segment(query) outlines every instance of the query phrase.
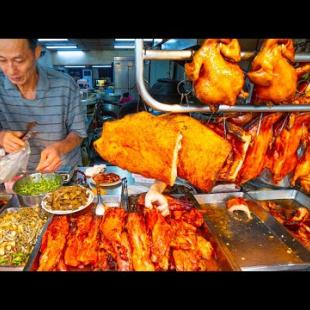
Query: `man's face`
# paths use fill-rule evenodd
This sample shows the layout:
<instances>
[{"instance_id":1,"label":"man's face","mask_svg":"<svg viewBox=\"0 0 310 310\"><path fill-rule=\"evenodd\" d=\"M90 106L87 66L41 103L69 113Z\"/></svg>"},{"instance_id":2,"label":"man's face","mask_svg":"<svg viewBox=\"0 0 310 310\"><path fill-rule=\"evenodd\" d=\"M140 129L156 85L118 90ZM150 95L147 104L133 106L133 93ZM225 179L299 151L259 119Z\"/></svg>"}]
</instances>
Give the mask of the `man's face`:
<instances>
[{"instance_id":1,"label":"man's face","mask_svg":"<svg viewBox=\"0 0 310 310\"><path fill-rule=\"evenodd\" d=\"M0 68L10 81L18 86L22 86L29 81L31 77L35 74L36 66L36 60L40 57L41 48L37 47L33 52L30 47L28 41L25 39L0 39Z\"/></svg>"}]
</instances>

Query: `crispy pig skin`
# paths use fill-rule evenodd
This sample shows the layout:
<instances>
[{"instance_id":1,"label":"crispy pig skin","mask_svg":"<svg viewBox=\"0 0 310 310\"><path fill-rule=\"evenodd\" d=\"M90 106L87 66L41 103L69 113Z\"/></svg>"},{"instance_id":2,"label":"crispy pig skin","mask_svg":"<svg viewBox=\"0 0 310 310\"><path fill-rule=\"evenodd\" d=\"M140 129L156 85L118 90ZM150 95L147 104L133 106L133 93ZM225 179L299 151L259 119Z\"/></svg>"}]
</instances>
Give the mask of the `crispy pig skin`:
<instances>
[{"instance_id":1,"label":"crispy pig skin","mask_svg":"<svg viewBox=\"0 0 310 310\"><path fill-rule=\"evenodd\" d=\"M79 253L85 239L91 227L92 221L92 217L91 213L87 213L81 215L76 218L75 229L70 233L68 237L67 244L65 252L64 257L65 264L69 266L76 267L81 263L78 259L78 253Z\"/></svg>"},{"instance_id":2,"label":"crispy pig skin","mask_svg":"<svg viewBox=\"0 0 310 310\"><path fill-rule=\"evenodd\" d=\"M148 236L145 223L144 218L142 214L134 213L129 213L126 226L127 227L128 235L132 250L132 255L133 267L135 271L154 271L155 269L150 257L151 255L151 241Z\"/></svg>"},{"instance_id":3,"label":"crispy pig skin","mask_svg":"<svg viewBox=\"0 0 310 310\"><path fill-rule=\"evenodd\" d=\"M176 176L177 154L181 137L178 129L166 120L154 116L146 112L141 112L126 116L120 120L105 122L103 129L101 138L94 142L94 146L99 155L106 160L122 168L141 175L159 180L173 186Z\"/></svg>"},{"instance_id":4,"label":"crispy pig skin","mask_svg":"<svg viewBox=\"0 0 310 310\"><path fill-rule=\"evenodd\" d=\"M98 260L99 238L99 226L101 222L101 218L99 217L95 217L94 215L90 229L87 236L84 240L80 249L78 253L78 260L85 266L90 265L95 266Z\"/></svg>"},{"instance_id":5,"label":"crispy pig skin","mask_svg":"<svg viewBox=\"0 0 310 310\"><path fill-rule=\"evenodd\" d=\"M307 127L309 127L310 121L310 113L306 113L298 114L292 113L290 116L291 129L284 128L278 137L276 138L271 152L273 155L271 164L269 164L269 168L271 171L274 183L278 183L287 175L294 170L298 162L297 151L301 143L303 137L307 131Z\"/></svg>"},{"instance_id":6,"label":"crispy pig skin","mask_svg":"<svg viewBox=\"0 0 310 310\"><path fill-rule=\"evenodd\" d=\"M294 172L294 175L291 181L291 185L295 186L296 182L296 181L300 179L301 183L305 185L304 188L308 193L310 188L308 184L310 184L309 179L310 181L310 144L309 144L304 152L303 156L299 160Z\"/></svg>"},{"instance_id":7,"label":"crispy pig skin","mask_svg":"<svg viewBox=\"0 0 310 310\"><path fill-rule=\"evenodd\" d=\"M132 270L132 257L127 232L124 231L127 215L124 209L120 208L108 208L100 226L100 230L103 236L113 249L114 255L115 260L120 271L128 271ZM109 250L106 243L106 250L111 252L111 247Z\"/></svg>"},{"instance_id":8,"label":"crispy pig skin","mask_svg":"<svg viewBox=\"0 0 310 310\"><path fill-rule=\"evenodd\" d=\"M181 131L183 137L182 140L182 147L179 153L178 170L178 176L185 179L203 191L207 192L211 190L223 165L232 149L230 143L213 131L202 124L197 120L189 116L177 114L170 114L168 115L160 116L160 118L169 120L172 123Z\"/></svg>"},{"instance_id":9,"label":"crispy pig skin","mask_svg":"<svg viewBox=\"0 0 310 310\"><path fill-rule=\"evenodd\" d=\"M232 149L226 161L221 170L217 179L219 181L231 182L235 182L239 172L245 159L247 151L249 147L252 138L251 135L241 128L234 124L226 121L227 132L226 133L226 139L231 143ZM207 126L224 138L225 134L224 123L219 123L217 124L208 124Z\"/></svg>"},{"instance_id":10,"label":"crispy pig skin","mask_svg":"<svg viewBox=\"0 0 310 310\"><path fill-rule=\"evenodd\" d=\"M69 223L66 216L56 216L53 220L45 233L44 249L41 255L39 262L38 271L50 271L54 270L60 261L62 253L66 243L66 238L69 232Z\"/></svg>"},{"instance_id":11,"label":"crispy pig skin","mask_svg":"<svg viewBox=\"0 0 310 310\"><path fill-rule=\"evenodd\" d=\"M148 210L145 215L146 219L146 223L148 227L148 229L151 233L152 244L151 251L151 259L154 264L158 265L159 269L164 271L168 270L169 266L170 244L172 237L172 231L171 226L167 223L165 219L156 209Z\"/></svg>"},{"instance_id":12,"label":"crispy pig skin","mask_svg":"<svg viewBox=\"0 0 310 310\"><path fill-rule=\"evenodd\" d=\"M115 242L120 243L121 241L121 234L125 224L126 220L126 213L124 209L120 208L108 208L105 213L104 217L100 226L100 229L106 239L111 242Z\"/></svg>"}]
</instances>

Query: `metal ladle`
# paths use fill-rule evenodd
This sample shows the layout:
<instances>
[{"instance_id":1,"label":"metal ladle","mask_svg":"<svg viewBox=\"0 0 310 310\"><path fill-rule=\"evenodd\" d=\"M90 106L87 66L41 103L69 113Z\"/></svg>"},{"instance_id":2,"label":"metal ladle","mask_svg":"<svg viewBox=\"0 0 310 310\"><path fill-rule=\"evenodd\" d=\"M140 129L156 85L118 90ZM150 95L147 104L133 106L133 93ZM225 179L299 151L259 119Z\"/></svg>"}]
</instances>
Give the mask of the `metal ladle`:
<instances>
[{"instance_id":1,"label":"metal ladle","mask_svg":"<svg viewBox=\"0 0 310 310\"><path fill-rule=\"evenodd\" d=\"M103 216L105 212L105 208L101 198L100 192L100 188L96 183L97 199L97 203L95 211L95 214L98 216Z\"/></svg>"}]
</instances>

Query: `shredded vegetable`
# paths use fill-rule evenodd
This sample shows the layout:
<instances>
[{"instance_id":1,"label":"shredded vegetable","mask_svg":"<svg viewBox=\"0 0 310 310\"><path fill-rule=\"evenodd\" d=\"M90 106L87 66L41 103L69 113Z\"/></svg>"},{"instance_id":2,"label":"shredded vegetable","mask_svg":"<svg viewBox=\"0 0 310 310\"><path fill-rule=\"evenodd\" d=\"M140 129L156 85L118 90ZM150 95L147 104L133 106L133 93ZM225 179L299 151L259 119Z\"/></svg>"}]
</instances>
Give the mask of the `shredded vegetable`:
<instances>
[{"instance_id":1,"label":"shredded vegetable","mask_svg":"<svg viewBox=\"0 0 310 310\"><path fill-rule=\"evenodd\" d=\"M42 177L38 182L32 181L27 182L18 184L16 184L15 192L18 194L25 195L36 195L45 194L49 192L51 192L55 190L61 186L61 178L55 179L46 178Z\"/></svg>"},{"instance_id":2,"label":"shredded vegetable","mask_svg":"<svg viewBox=\"0 0 310 310\"><path fill-rule=\"evenodd\" d=\"M47 219L47 215L38 207L33 208L23 208L6 212L0 215L0 265L5 266L21 266L25 264Z\"/></svg>"}]
</instances>

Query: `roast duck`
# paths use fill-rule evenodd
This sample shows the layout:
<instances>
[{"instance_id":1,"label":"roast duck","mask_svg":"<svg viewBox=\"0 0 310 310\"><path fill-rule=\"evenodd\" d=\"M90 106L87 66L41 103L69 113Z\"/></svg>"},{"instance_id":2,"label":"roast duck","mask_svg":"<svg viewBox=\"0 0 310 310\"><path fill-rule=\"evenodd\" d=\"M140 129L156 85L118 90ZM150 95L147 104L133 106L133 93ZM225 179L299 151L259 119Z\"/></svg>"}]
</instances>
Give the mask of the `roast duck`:
<instances>
[{"instance_id":1,"label":"roast duck","mask_svg":"<svg viewBox=\"0 0 310 310\"><path fill-rule=\"evenodd\" d=\"M216 111L219 104L223 104L231 106L235 105L238 97L244 98L248 95L243 91L244 81L244 75L238 63L241 59L241 53L239 44L237 39L206 39L198 51L194 54L192 62L185 64L185 71L187 78L193 82L196 97L203 103L210 106L211 111ZM295 54L293 40L289 39L266 39L263 44L259 52L252 62L251 69L247 74L249 78L255 85L253 98L255 103L259 103L264 102L278 104L292 103L297 104L305 104L310 103L309 94L306 89L297 89L298 79L310 71L310 62L296 68L293 66Z\"/></svg>"},{"instance_id":2,"label":"roast duck","mask_svg":"<svg viewBox=\"0 0 310 310\"><path fill-rule=\"evenodd\" d=\"M254 98L254 102L269 102L277 104L289 103L293 101L296 95L297 85L298 79L305 74L310 71L310 65L309 63L297 68L293 67L295 54L293 40L287 39L267 39L264 42L259 52L252 62L251 69L248 73L248 77L255 85L255 92L256 98ZM304 103L306 102L298 101L294 103Z\"/></svg>"},{"instance_id":3,"label":"roast duck","mask_svg":"<svg viewBox=\"0 0 310 310\"><path fill-rule=\"evenodd\" d=\"M163 217L157 209L150 209L144 208L144 194L141 194L137 202L137 211L128 213L124 209L116 207L107 209L104 217L96 217L91 208L72 216L55 216L44 235L38 258L34 265L32 270L45 271L91 270L146 271L165 271L169 270L184 271L193 271L220 270L216 260L216 249L208 239L209 234L205 225L202 214L187 201L167 196L169 203L170 213L169 217Z\"/></svg>"},{"instance_id":4,"label":"roast duck","mask_svg":"<svg viewBox=\"0 0 310 310\"><path fill-rule=\"evenodd\" d=\"M196 97L203 103L210 106L211 111L216 111L219 104L223 104L231 106L235 105L238 97L239 96L244 98L247 94L243 92L244 80L244 75L238 63L241 59L240 45L237 39L206 39L200 49L194 54L192 62L185 64L185 72L189 80L193 81L194 88Z\"/></svg>"}]
</instances>

